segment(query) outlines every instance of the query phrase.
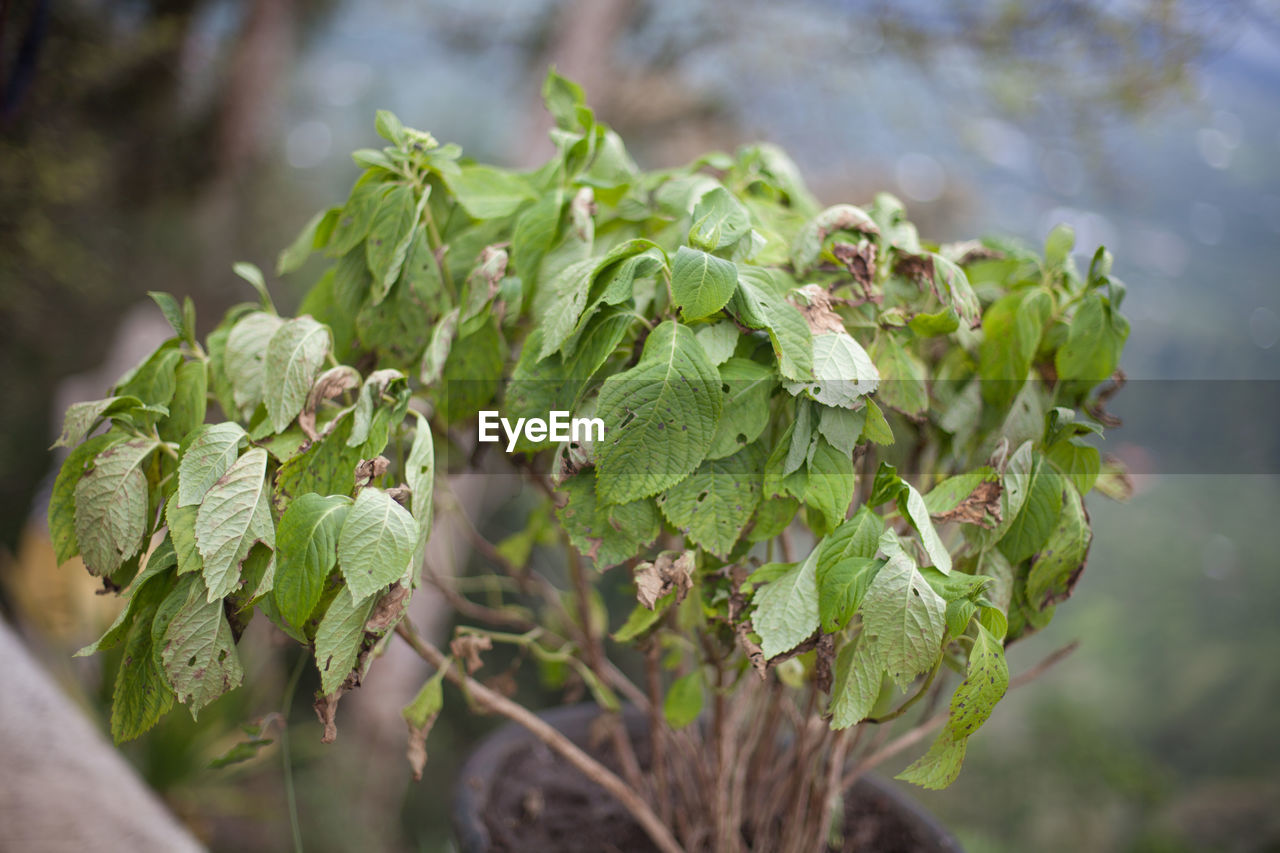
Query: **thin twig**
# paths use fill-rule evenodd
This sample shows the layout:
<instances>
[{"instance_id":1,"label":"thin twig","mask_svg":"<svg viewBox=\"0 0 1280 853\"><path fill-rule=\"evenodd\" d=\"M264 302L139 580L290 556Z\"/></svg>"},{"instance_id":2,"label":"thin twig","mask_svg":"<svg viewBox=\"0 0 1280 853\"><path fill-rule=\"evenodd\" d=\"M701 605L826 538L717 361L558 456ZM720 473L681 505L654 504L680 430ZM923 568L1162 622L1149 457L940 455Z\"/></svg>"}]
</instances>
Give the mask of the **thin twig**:
<instances>
[{"instance_id":1,"label":"thin twig","mask_svg":"<svg viewBox=\"0 0 1280 853\"><path fill-rule=\"evenodd\" d=\"M682 848L667 828L638 793L620 778L573 743L557 730L527 709L468 676L457 667L446 666L448 659L438 648L419 637L406 618L397 625L396 632L419 656L438 669L444 668L446 678L464 690L468 696L480 706L518 723L595 783L608 792L632 815L657 846L665 853L684 853Z\"/></svg>"}]
</instances>

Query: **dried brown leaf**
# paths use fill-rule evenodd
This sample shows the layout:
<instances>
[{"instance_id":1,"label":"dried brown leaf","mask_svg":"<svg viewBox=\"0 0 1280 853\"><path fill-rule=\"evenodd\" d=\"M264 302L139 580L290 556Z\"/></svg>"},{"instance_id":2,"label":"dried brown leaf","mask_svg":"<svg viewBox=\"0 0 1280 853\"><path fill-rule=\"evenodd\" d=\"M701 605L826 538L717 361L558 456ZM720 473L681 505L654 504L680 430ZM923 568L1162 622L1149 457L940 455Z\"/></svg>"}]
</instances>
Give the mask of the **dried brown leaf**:
<instances>
[{"instance_id":1,"label":"dried brown leaf","mask_svg":"<svg viewBox=\"0 0 1280 853\"><path fill-rule=\"evenodd\" d=\"M810 284L798 289L798 293L805 298L796 306L804 316L813 334L820 334L824 332L844 333L845 329L843 321L832 309L830 295L820 285Z\"/></svg>"},{"instance_id":2,"label":"dried brown leaf","mask_svg":"<svg viewBox=\"0 0 1280 853\"><path fill-rule=\"evenodd\" d=\"M385 474L390 464L388 459L381 455L371 460L361 460L355 470L355 479L357 486L362 487L368 486L373 480Z\"/></svg>"},{"instance_id":3,"label":"dried brown leaf","mask_svg":"<svg viewBox=\"0 0 1280 853\"><path fill-rule=\"evenodd\" d=\"M313 706L319 720L324 728L321 742L325 744L333 743L337 738L336 711L340 698L346 690L345 686L340 688L331 695L325 695L317 693Z\"/></svg>"},{"instance_id":4,"label":"dried brown leaf","mask_svg":"<svg viewBox=\"0 0 1280 853\"><path fill-rule=\"evenodd\" d=\"M643 562L636 566L634 576L637 588L637 600L648 609L653 610L658 600L675 590L677 603L681 602L693 585L691 577L694 566L694 556L692 551L678 552L667 551L661 553L655 562Z\"/></svg>"},{"instance_id":5,"label":"dried brown leaf","mask_svg":"<svg viewBox=\"0 0 1280 853\"><path fill-rule=\"evenodd\" d=\"M874 243L864 241L857 245L844 242L835 242L832 247L833 254L844 265L861 287L864 296L871 298L871 289L876 273L876 247Z\"/></svg>"},{"instance_id":6,"label":"dried brown leaf","mask_svg":"<svg viewBox=\"0 0 1280 853\"><path fill-rule=\"evenodd\" d=\"M938 521L953 521L970 524L974 524L987 529L993 529L1002 519L1001 493L1003 489L998 481L984 480L952 510L931 516Z\"/></svg>"},{"instance_id":7,"label":"dried brown leaf","mask_svg":"<svg viewBox=\"0 0 1280 853\"><path fill-rule=\"evenodd\" d=\"M391 587L389 591L379 598L365 626L366 632L377 634L385 633L395 626L403 615L411 592L410 586L402 582Z\"/></svg>"},{"instance_id":8,"label":"dried brown leaf","mask_svg":"<svg viewBox=\"0 0 1280 853\"><path fill-rule=\"evenodd\" d=\"M347 391L357 388L360 383L360 374L351 366L341 365L326 371L319 376L308 395L302 412L298 418L299 425L308 439L314 441L318 436L315 430L316 412L321 402L328 399L332 399Z\"/></svg>"},{"instance_id":9,"label":"dried brown leaf","mask_svg":"<svg viewBox=\"0 0 1280 853\"><path fill-rule=\"evenodd\" d=\"M472 674L483 665L483 661L479 653L493 649L490 637L471 634L460 634L451 641L450 650L455 657L464 663L468 674Z\"/></svg>"}]
</instances>

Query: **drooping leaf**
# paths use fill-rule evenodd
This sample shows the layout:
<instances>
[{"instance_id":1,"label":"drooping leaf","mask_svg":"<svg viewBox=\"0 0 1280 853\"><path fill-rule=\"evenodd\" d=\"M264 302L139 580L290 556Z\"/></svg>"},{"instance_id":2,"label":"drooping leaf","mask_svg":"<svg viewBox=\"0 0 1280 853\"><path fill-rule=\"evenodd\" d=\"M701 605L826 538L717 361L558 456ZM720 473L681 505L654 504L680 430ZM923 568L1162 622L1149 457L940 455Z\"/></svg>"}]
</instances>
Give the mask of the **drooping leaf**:
<instances>
[{"instance_id":1,"label":"drooping leaf","mask_svg":"<svg viewBox=\"0 0 1280 853\"><path fill-rule=\"evenodd\" d=\"M94 437L74 447L63 463L53 484L47 514L49 532L58 564L62 564L80 552L75 526L76 500L76 488L86 468L101 451L114 442L126 440L122 433L111 433Z\"/></svg>"},{"instance_id":2,"label":"drooping leaf","mask_svg":"<svg viewBox=\"0 0 1280 853\"><path fill-rule=\"evenodd\" d=\"M331 340L328 328L305 315L283 323L272 336L266 349L264 382L265 402L272 426L276 434L282 432L302 410L317 374L331 348Z\"/></svg>"},{"instance_id":3,"label":"drooping leaf","mask_svg":"<svg viewBox=\"0 0 1280 853\"><path fill-rule=\"evenodd\" d=\"M113 688L110 727L113 739L118 744L134 739L155 725L172 706L173 696L157 659L152 642L152 623L159 603L150 601L137 609L127 639Z\"/></svg>"},{"instance_id":4,"label":"drooping leaf","mask_svg":"<svg viewBox=\"0 0 1280 853\"><path fill-rule=\"evenodd\" d=\"M1052 308L1051 297L1044 290L1025 291L1012 292L998 300L985 311L982 323L983 336L979 349L979 376L983 380L981 388L983 400L1002 410L1010 405L1025 382L1046 321Z\"/></svg>"},{"instance_id":5,"label":"drooping leaf","mask_svg":"<svg viewBox=\"0 0 1280 853\"><path fill-rule=\"evenodd\" d=\"M138 439L109 443L94 457L92 470L82 476L76 484L74 494L74 520L75 538L87 568L93 575L110 576L142 547L147 527L148 489L144 466L158 445L154 439Z\"/></svg>"},{"instance_id":6,"label":"drooping leaf","mask_svg":"<svg viewBox=\"0 0 1280 853\"><path fill-rule=\"evenodd\" d=\"M242 412L250 412L262 401L267 390L265 364L269 342L284 321L275 314L259 311L247 315L233 326L227 338L225 357L225 368L227 376L232 385L235 405Z\"/></svg>"},{"instance_id":7,"label":"drooping leaf","mask_svg":"<svg viewBox=\"0 0 1280 853\"><path fill-rule=\"evenodd\" d=\"M74 447L82 443L98 421L117 413L122 413L142 405L142 401L133 396L114 396L100 400L77 403L69 407L65 415L63 428L60 437L50 448L65 447Z\"/></svg>"},{"instance_id":8,"label":"drooping leaf","mask_svg":"<svg viewBox=\"0 0 1280 853\"><path fill-rule=\"evenodd\" d=\"M753 329L765 329L768 334L783 377L796 381L806 381L812 378L814 365L812 338L808 325L799 310L786 300L768 272L762 268L745 265L738 268L738 285L728 305L728 310L744 325Z\"/></svg>"},{"instance_id":9,"label":"drooping leaf","mask_svg":"<svg viewBox=\"0 0 1280 853\"><path fill-rule=\"evenodd\" d=\"M803 562L794 565L783 574L756 590L754 597L756 607L752 620L753 626L762 639L762 650L767 660L791 650L808 638L820 627L819 598L816 576L818 549L815 548Z\"/></svg>"},{"instance_id":10,"label":"drooping leaf","mask_svg":"<svg viewBox=\"0 0 1280 853\"><path fill-rule=\"evenodd\" d=\"M898 685L905 687L918 674L932 667L941 652L941 644L945 629L945 602L926 581L909 555L899 547L893 550L884 566L880 568L863 598L861 610L865 630L874 640L881 663ZM892 531L886 531L885 538L892 535Z\"/></svg>"},{"instance_id":11,"label":"drooping leaf","mask_svg":"<svg viewBox=\"0 0 1280 853\"><path fill-rule=\"evenodd\" d=\"M266 479L267 452L260 448L252 448L239 458L209 490L198 507L195 523L195 536L198 550L203 561L203 573L210 601L223 598L235 589L240 580L241 567L255 542L274 547L274 527L268 504L268 485Z\"/></svg>"},{"instance_id":12,"label":"drooping leaf","mask_svg":"<svg viewBox=\"0 0 1280 853\"><path fill-rule=\"evenodd\" d=\"M606 505L597 499L594 479L588 471L565 480L560 487L567 495L567 500L557 511L557 516L575 548L594 561L597 568L602 570L629 559L656 539L661 529L661 520L653 500L647 498L616 505Z\"/></svg>"},{"instance_id":13,"label":"drooping leaf","mask_svg":"<svg viewBox=\"0 0 1280 853\"><path fill-rule=\"evenodd\" d=\"M227 471L238 457L241 445L247 437L243 429L233 421L201 426L185 440L178 471L177 505L183 507L199 504L208 491Z\"/></svg>"},{"instance_id":14,"label":"drooping leaf","mask_svg":"<svg viewBox=\"0 0 1280 853\"><path fill-rule=\"evenodd\" d=\"M854 641L844 644L837 654L834 672L831 705L831 728L837 730L844 729L854 725L871 714L882 686L884 671L872 641L864 630Z\"/></svg>"},{"instance_id":15,"label":"drooping leaf","mask_svg":"<svg viewBox=\"0 0 1280 853\"><path fill-rule=\"evenodd\" d=\"M1036 454L1026 481L1024 502L999 541L998 547L1011 563L1016 564L1035 554L1046 542L1053 530L1062 509L1064 481L1042 457Z\"/></svg>"},{"instance_id":16,"label":"drooping leaf","mask_svg":"<svg viewBox=\"0 0 1280 853\"><path fill-rule=\"evenodd\" d=\"M1069 596L1085 564L1092 537L1088 516L1079 493L1075 488L1065 487L1065 499L1053 530L1047 541L1035 556L1026 583L1026 597L1029 604L1040 610Z\"/></svg>"},{"instance_id":17,"label":"drooping leaf","mask_svg":"<svg viewBox=\"0 0 1280 853\"><path fill-rule=\"evenodd\" d=\"M337 545L338 560L352 600L359 603L404 576L418 543L418 527L413 515L384 491L374 488L364 488L348 512L340 532Z\"/></svg>"},{"instance_id":18,"label":"drooping leaf","mask_svg":"<svg viewBox=\"0 0 1280 853\"><path fill-rule=\"evenodd\" d=\"M848 624L860 605L871 583L884 561L872 558L850 557L824 567L820 560L818 567L819 608L822 627L825 632L834 633Z\"/></svg>"},{"instance_id":19,"label":"drooping leaf","mask_svg":"<svg viewBox=\"0 0 1280 853\"><path fill-rule=\"evenodd\" d=\"M165 672L178 700L187 705L194 719L200 710L224 693L240 684L244 674L221 599L208 600L201 585L197 583L188 588L176 587L173 594L184 593L184 601L170 622L164 634L160 657Z\"/></svg>"},{"instance_id":20,"label":"drooping leaf","mask_svg":"<svg viewBox=\"0 0 1280 853\"><path fill-rule=\"evenodd\" d=\"M968 738L990 717L993 708L1008 689L1009 676L1002 643L980 625L971 650L965 679L952 696L947 724L927 753L896 777L930 789L946 788L957 777L964 757Z\"/></svg>"},{"instance_id":21,"label":"drooping leaf","mask_svg":"<svg viewBox=\"0 0 1280 853\"><path fill-rule=\"evenodd\" d=\"M831 445L819 435L811 446L812 451L808 464L806 485L803 498L805 503L819 512L824 520L826 530L832 530L844 519L853 497L855 482L855 475L851 458Z\"/></svg>"},{"instance_id":22,"label":"drooping leaf","mask_svg":"<svg viewBox=\"0 0 1280 853\"><path fill-rule=\"evenodd\" d=\"M601 389L596 410L605 423L605 441L596 447L599 498L608 503L625 503L660 492L683 479L701 463L710 448L721 413L722 403L719 376L687 327L668 320L652 331L647 339L641 359L635 367L607 379Z\"/></svg>"},{"instance_id":23,"label":"drooping leaf","mask_svg":"<svg viewBox=\"0 0 1280 853\"><path fill-rule=\"evenodd\" d=\"M299 496L292 501L281 518L277 533L277 563L273 594L279 614L295 627L302 627L319 603L327 577L337 561L337 547L339 535L352 503L351 499L344 495L323 496L311 493Z\"/></svg>"},{"instance_id":24,"label":"drooping leaf","mask_svg":"<svg viewBox=\"0 0 1280 853\"><path fill-rule=\"evenodd\" d=\"M370 298L375 305L381 302L399 278L410 248L422 206L415 198L413 189L405 184L394 187L383 195L374 214L365 243L366 262L372 278ZM421 202L426 203L426 191Z\"/></svg>"},{"instance_id":25,"label":"drooping leaf","mask_svg":"<svg viewBox=\"0 0 1280 853\"><path fill-rule=\"evenodd\" d=\"M180 364L175 375L176 385L174 394L169 405L169 416L161 421L157 429L162 440L178 442L205 421L208 396L208 371L206 363L200 360L192 360Z\"/></svg>"},{"instance_id":26,"label":"drooping leaf","mask_svg":"<svg viewBox=\"0 0 1280 853\"><path fill-rule=\"evenodd\" d=\"M658 497L658 505L666 519L693 543L722 558L727 557L753 513L761 497L763 460L760 450L753 445L730 457L706 461L689 476Z\"/></svg>"},{"instance_id":27,"label":"drooping leaf","mask_svg":"<svg viewBox=\"0 0 1280 853\"><path fill-rule=\"evenodd\" d=\"M340 592L333 598L318 626L315 639L315 660L321 676L322 693L330 696L338 689L355 666L365 637L365 625L375 604L375 598L367 597L359 603L353 602L352 597Z\"/></svg>"}]
</instances>

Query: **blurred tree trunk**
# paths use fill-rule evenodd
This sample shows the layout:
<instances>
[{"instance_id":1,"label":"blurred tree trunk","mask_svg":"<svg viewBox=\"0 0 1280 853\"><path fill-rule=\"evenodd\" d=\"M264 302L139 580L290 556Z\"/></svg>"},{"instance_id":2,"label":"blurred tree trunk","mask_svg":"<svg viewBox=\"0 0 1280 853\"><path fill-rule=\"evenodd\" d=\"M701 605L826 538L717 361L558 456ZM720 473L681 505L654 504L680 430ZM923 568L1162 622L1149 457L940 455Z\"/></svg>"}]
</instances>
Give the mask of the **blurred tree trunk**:
<instances>
[{"instance_id":1,"label":"blurred tree trunk","mask_svg":"<svg viewBox=\"0 0 1280 853\"><path fill-rule=\"evenodd\" d=\"M57 687L5 622L0 620L0 669L6 678L0 693L0 826L0 849L36 853L79 853L86 850L129 850L137 853L183 853L204 848L180 825L110 743L106 742L82 712Z\"/></svg>"}]
</instances>

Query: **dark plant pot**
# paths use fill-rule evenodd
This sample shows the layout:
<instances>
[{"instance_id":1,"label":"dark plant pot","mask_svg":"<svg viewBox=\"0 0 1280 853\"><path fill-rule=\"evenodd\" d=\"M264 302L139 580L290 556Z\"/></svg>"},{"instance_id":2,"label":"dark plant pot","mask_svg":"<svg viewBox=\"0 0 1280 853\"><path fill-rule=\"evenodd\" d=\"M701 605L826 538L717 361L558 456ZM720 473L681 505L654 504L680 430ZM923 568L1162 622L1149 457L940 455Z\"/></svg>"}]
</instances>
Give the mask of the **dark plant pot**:
<instances>
[{"instance_id":1,"label":"dark plant pot","mask_svg":"<svg viewBox=\"0 0 1280 853\"><path fill-rule=\"evenodd\" d=\"M627 853L647 853L655 847L620 805L516 723L509 723L484 739L463 766L455 791L453 822L461 853L487 853L511 850L552 851L613 849ZM852 813L855 807L894 828L891 842L857 848L880 853L961 853L961 845L936 819L886 781L867 775L848 792L845 808ZM539 715L580 747L589 749L591 722L601 714L596 705L584 704L551 709ZM646 719L631 708L624 716L642 762L647 761Z\"/></svg>"}]
</instances>

